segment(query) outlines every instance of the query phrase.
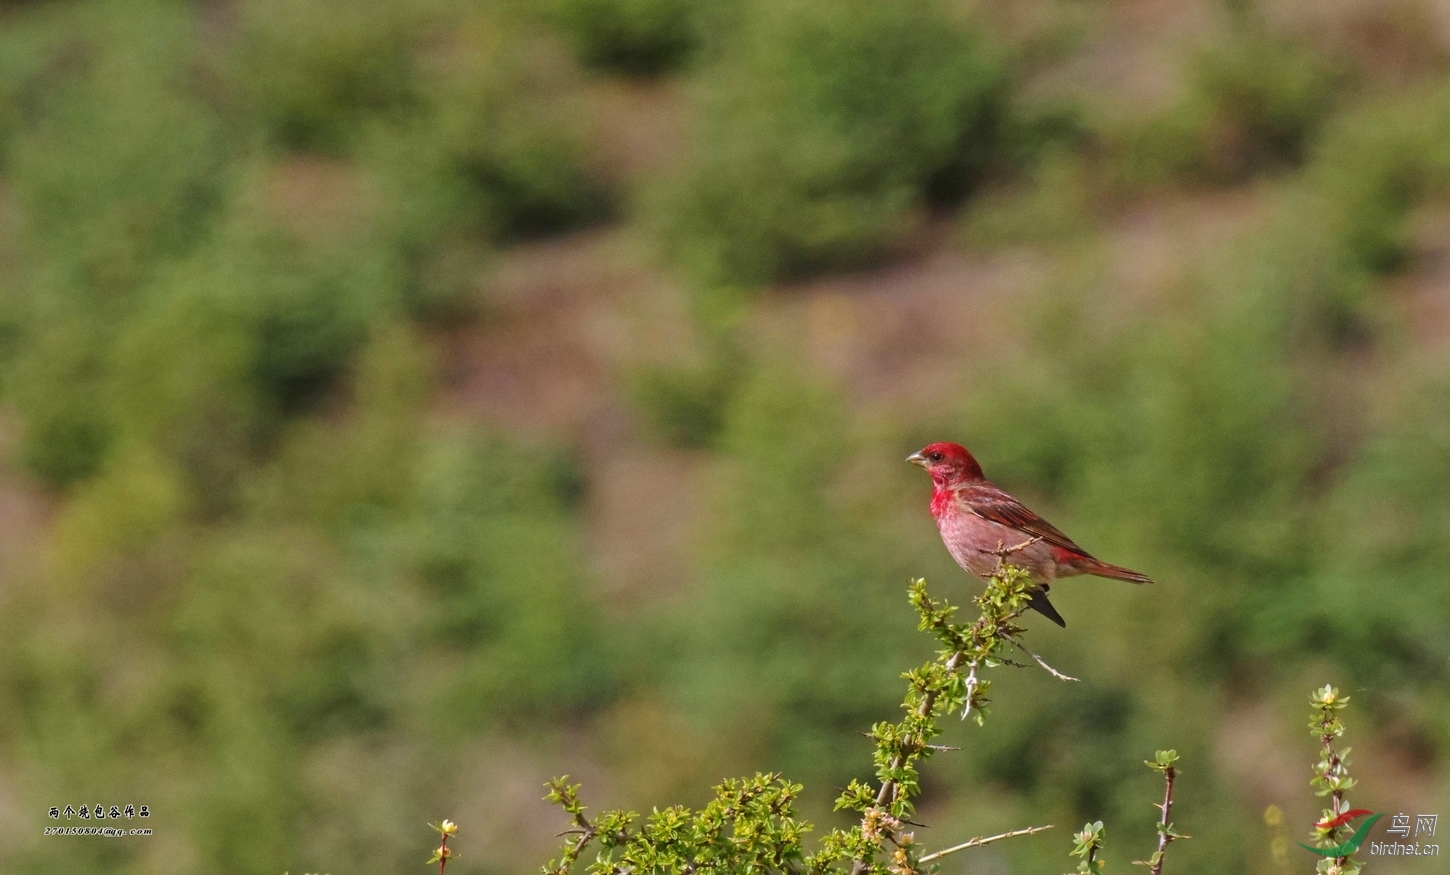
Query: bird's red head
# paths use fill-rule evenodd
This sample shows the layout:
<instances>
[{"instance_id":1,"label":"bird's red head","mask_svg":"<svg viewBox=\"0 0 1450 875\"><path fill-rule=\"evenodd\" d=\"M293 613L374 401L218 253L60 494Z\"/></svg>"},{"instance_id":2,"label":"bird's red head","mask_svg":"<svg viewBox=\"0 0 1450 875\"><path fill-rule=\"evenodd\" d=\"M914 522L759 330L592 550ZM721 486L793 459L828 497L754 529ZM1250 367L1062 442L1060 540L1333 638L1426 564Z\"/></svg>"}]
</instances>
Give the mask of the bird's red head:
<instances>
[{"instance_id":1,"label":"bird's red head","mask_svg":"<svg viewBox=\"0 0 1450 875\"><path fill-rule=\"evenodd\" d=\"M907 461L922 467L930 474L935 484L939 486L949 486L983 479L984 475L980 466L971 453L959 444L944 442L930 444L908 457Z\"/></svg>"}]
</instances>

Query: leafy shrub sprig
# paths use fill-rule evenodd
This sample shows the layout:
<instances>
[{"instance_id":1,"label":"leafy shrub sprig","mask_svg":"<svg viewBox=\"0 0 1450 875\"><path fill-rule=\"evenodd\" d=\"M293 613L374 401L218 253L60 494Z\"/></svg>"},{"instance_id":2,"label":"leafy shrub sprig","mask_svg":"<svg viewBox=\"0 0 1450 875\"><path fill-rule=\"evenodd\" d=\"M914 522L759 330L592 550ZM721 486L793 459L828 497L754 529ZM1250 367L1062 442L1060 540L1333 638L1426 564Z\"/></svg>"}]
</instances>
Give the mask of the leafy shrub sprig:
<instances>
[{"instance_id":1,"label":"leafy shrub sprig","mask_svg":"<svg viewBox=\"0 0 1450 875\"><path fill-rule=\"evenodd\" d=\"M913 835L914 798L921 792L918 762L948 747L932 743L941 730L938 719L959 709L983 723L991 680L977 677L980 670L1002 665L1027 666L1006 655L1016 647L1059 678L1067 679L1021 645L1020 637L1026 630L1016 621L1028 606L1033 585L1026 570L1008 564L1008 556L1025 545L998 549L999 567L982 594L974 600L981 613L971 625L952 622L958 607L930 595L923 580L911 581L908 599L920 617L920 630L932 633L942 646L934 659L902 675L908 686L900 722L877 722L868 734L875 744L876 784L852 780L836 800L835 809L860 812L859 824L825 833L816 852L806 853L802 839L813 827L796 816L795 801L803 788L774 773L727 781L715 787L715 798L698 812L679 805L653 811L644 819L634 812L613 810L589 819L578 796L578 787L561 778L548 783L548 801L563 808L574 822L560 857L543 867L545 875L567 874L589 844L598 841L600 851L588 870L593 875L620 875L646 871L671 875L705 872L736 872L883 875L910 875L930 871L930 863L951 853L1049 829L1050 825L1020 829L970 840L936 852L923 854Z\"/></svg>"},{"instance_id":2,"label":"leafy shrub sprig","mask_svg":"<svg viewBox=\"0 0 1450 875\"><path fill-rule=\"evenodd\" d=\"M1321 744L1321 758L1314 768L1314 777L1310 782L1316 789L1316 795L1329 797L1330 806L1324 809L1320 824L1333 824L1328 826L1316 824L1313 839L1320 848L1338 847L1354 831L1350 826L1334 823L1339 817L1351 809L1343 794L1357 784L1348 772L1350 748L1336 749L1334 741L1343 734L1344 726L1339 714L1347 705L1350 697L1339 693L1338 689L1327 684L1310 695L1314 708L1309 721L1309 729ZM1322 858L1315 870L1324 875L1355 875L1363 865L1349 856Z\"/></svg>"}]
</instances>

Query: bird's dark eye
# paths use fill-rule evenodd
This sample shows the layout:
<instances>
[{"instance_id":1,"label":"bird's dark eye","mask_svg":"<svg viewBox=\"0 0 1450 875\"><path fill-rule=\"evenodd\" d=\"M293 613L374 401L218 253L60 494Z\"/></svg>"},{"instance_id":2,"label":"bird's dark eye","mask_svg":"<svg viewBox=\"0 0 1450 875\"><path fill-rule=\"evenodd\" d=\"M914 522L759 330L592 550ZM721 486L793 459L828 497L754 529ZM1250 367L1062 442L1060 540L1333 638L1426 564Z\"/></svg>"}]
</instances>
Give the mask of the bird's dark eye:
<instances>
[{"instance_id":1,"label":"bird's dark eye","mask_svg":"<svg viewBox=\"0 0 1450 875\"><path fill-rule=\"evenodd\" d=\"M935 463L941 462L945 456L940 452L933 452L928 455L929 460Z\"/></svg>"}]
</instances>

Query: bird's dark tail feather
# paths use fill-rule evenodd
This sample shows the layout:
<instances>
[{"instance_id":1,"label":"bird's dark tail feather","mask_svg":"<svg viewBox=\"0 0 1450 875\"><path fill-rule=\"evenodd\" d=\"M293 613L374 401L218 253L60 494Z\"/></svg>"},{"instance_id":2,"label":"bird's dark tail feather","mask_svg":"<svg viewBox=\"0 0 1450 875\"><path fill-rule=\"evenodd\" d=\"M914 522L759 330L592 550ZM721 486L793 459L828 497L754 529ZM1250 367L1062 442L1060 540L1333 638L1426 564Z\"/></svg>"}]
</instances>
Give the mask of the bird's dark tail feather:
<instances>
[{"instance_id":1,"label":"bird's dark tail feather","mask_svg":"<svg viewBox=\"0 0 1450 875\"><path fill-rule=\"evenodd\" d=\"M1141 584L1154 582L1151 578L1138 572L1123 567L1101 562L1095 564L1087 569L1087 573L1095 576L1126 581Z\"/></svg>"},{"instance_id":2,"label":"bird's dark tail feather","mask_svg":"<svg viewBox=\"0 0 1450 875\"><path fill-rule=\"evenodd\" d=\"M1039 589L1033 590L1028 604L1030 608L1042 614L1064 629L1067 624L1048 599L1048 588L1044 585Z\"/></svg>"}]
</instances>

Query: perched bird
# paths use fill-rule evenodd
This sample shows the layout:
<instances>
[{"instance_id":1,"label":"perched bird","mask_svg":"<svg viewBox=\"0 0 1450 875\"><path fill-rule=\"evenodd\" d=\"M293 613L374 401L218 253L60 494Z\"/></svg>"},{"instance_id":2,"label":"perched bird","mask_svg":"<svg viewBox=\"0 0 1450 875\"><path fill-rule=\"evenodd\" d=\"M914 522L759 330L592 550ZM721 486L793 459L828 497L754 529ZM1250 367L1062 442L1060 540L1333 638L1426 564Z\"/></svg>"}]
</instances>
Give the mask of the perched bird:
<instances>
[{"instance_id":1,"label":"perched bird","mask_svg":"<svg viewBox=\"0 0 1450 875\"><path fill-rule=\"evenodd\" d=\"M1096 559L1022 503L986 479L978 462L966 449L956 443L932 443L906 459L922 467L931 475L934 488L930 507L944 543L954 560L973 576L986 580L996 568L1000 551L1027 544L1009 555L1008 562L1026 568L1038 586L1033 592L1029 606L1064 628L1066 624L1048 599L1049 586L1059 578L1085 574L1140 583L1152 583L1146 575Z\"/></svg>"}]
</instances>

